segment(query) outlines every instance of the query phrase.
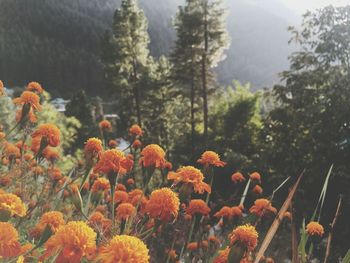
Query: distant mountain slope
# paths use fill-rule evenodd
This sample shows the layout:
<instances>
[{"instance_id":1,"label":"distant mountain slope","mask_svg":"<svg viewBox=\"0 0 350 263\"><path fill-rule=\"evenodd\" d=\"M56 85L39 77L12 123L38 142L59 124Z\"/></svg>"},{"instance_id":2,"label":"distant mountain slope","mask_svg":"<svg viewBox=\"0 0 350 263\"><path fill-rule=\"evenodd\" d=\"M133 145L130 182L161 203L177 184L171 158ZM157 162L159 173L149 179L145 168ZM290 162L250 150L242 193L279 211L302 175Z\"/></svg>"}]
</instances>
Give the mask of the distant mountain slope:
<instances>
[{"instance_id":1,"label":"distant mountain slope","mask_svg":"<svg viewBox=\"0 0 350 263\"><path fill-rule=\"evenodd\" d=\"M30 80L36 80L42 82L45 87L56 95L69 95L76 89L82 88L92 93L97 93L103 84L103 75L102 68L99 62L99 50L100 38L104 31L110 27L114 10L119 6L121 0L0 0L0 77L9 85L23 85ZM270 85L277 80L277 73L287 67L287 57L292 49L287 44L289 35L285 28L290 24L295 24L293 14L276 0L266 0L262 3L257 0L225 0L229 11L228 26L232 39L232 46L227 52L227 58L217 69L219 81L223 84L228 84L233 79L252 82L253 86L258 88L266 85ZM151 38L151 53L156 56L169 52L175 40L175 33L172 27L172 20L176 13L178 4L182 4L185 0L139 0L149 21L149 31Z\"/></svg>"}]
</instances>

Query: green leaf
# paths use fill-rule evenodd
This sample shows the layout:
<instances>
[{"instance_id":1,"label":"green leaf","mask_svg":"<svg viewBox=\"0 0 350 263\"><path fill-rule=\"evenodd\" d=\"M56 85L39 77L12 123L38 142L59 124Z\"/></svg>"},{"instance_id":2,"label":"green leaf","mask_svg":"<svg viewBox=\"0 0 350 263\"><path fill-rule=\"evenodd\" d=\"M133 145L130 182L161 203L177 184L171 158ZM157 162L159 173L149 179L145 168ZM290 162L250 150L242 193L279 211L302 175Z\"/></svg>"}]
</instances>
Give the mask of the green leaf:
<instances>
[{"instance_id":1,"label":"green leaf","mask_svg":"<svg viewBox=\"0 0 350 263\"><path fill-rule=\"evenodd\" d=\"M342 263L350 263L350 249L349 249L344 257L342 261Z\"/></svg>"}]
</instances>

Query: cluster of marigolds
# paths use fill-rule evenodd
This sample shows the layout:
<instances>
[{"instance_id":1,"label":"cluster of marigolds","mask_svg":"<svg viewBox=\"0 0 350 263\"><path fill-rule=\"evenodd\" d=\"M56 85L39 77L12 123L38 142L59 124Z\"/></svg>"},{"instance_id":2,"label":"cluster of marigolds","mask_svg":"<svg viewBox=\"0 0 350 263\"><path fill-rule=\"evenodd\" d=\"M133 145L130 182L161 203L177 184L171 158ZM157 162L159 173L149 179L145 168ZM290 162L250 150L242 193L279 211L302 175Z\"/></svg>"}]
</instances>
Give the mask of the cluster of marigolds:
<instances>
[{"instance_id":1,"label":"cluster of marigolds","mask_svg":"<svg viewBox=\"0 0 350 263\"><path fill-rule=\"evenodd\" d=\"M241 262L253 262L254 252L257 246L259 235L256 229L261 219L276 214L277 210L271 205L271 200L262 198L256 200L250 208L246 209L242 203L235 206L223 206L214 213L209 205L212 184L215 177L214 170L226 165L214 151L205 151L197 162L202 169L198 169L193 166L183 166L173 172L171 163L167 161L165 152L158 144L142 145L143 130L137 125L133 125L129 131L131 145L123 150L118 150L116 141L107 139L112 129L111 123L107 120L100 121L101 138L89 138L83 147L84 157L69 172L62 172L58 164L60 157L60 130L52 123L37 125L37 112L42 110L41 102L42 86L36 82L31 82L19 97L12 101L17 106L16 126L6 131L0 131L0 151L1 157L0 176L0 260L7 262L133 262L137 263L150 262L179 262L187 258L194 262L233 262L230 258L239 256ZM232 183L235 187L244 186L249 180L251 191L258 197L263 191L260 185L260 174L255 172L246 177L237 172L232 175ZM306 232L312 236L323 236L323 226L316 222L310 222L307 226ZM6 96L2 82L0 80L0 96ZM249 223L243 223L248 216L255 216ZM265 257L262 262L274 262L272 258ZM284 217L291 217L288 211ZM19 136L24 139L16 141Z\"/></svg>"}]
</instances>

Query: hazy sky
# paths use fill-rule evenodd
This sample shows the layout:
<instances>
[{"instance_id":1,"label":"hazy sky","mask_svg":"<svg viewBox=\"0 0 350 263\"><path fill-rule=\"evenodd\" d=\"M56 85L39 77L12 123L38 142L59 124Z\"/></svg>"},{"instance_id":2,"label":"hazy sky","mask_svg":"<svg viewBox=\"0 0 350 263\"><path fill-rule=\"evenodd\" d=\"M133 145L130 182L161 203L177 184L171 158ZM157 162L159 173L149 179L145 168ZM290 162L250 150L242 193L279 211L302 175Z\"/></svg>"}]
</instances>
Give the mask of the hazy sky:
<instances>
[{"instance_id":1,"label":"hazy sky","mask_svg":"<svg viewBox=\"0 0 350 263\"><path fill-rule=\"evenodd\" d=\"M310 10L322 7L331 4L336 6L339 5L343 5L350 4L350 0L281 0L283 1L292 9L299 13L303 13L304 12L308 9Z\"/></svg>"}]
</instances>

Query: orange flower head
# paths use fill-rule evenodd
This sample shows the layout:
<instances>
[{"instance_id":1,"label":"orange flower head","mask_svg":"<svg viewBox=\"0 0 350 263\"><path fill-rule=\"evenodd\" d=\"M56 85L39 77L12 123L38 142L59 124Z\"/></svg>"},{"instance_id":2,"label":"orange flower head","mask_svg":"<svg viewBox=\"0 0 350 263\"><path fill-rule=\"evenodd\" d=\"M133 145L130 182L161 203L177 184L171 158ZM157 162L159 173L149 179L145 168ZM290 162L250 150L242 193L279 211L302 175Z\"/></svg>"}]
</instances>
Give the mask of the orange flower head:
<instances>
[{"instance_id":1,"label":"orange flower head","mask_svg":"<svg viewBox=\"0 0 350 263\"><path fill-rule=\"evenodd\" d=\"M133 124L129 130L130 135L137 136L142 136L143 134L143 132L140 126L136 124L134 124L134 126Z\"/></svg>"},{"instance_id":2,"label":"orange flower head","mask_svg":"<svg viewBox=\"0 0 350 263\"><path fill-rule=\"evenodd\" d=\"M103 150L102 142L100 139L96 138L89 138L85 144L84 149L84 153L87 158L91 159L100 155L100 154Z\"/></svg>"},{"instance_id":3,"label":"orange flower head","mask_svg":"<svg viewBox=\"0 0 350 263\"><path fill-rule=\"evenodd\" d=\"M287 218L289 220L293 219L292 218L292 214L288 211L284 213L283 218Z\"/></svg>"},{"instance_id":4,"label":"orange flower head","mask_svg":"<svg viewBox=\"0 0 350 263\"><path fill-rule=\"evenodd\" d=\"M124 192L126 191L116 190L115 193L114 200L115 198L115 203L124 203L128 201L129 197L128 193Z\"/></svg>"},{"instance_id":5,"label":"orange flower head","mask_svg":"<svg viewBox=\"0 0 350 263\"><path fill-rule=\"evenodd\" d=\"M27 211L27 208L19 197L13 194L7 193L0 193L0 211L2 210L9 211L12 217L14 215L21 217L25 216Z\"/></svg>"},{"instance_id":6,"label":"orange flower head","mask_svg":"<svg viewBox=\"0 0 350 263\"><path fill-rule=\"evenodd\" d=\"M118 206L116 209L116 215L117 219L122 220L126 220L131 217L133 217L136 213L136 208L130 203L123 203L119 205Z\"/></svg>"},{"instance_id":7,"label":"orange flower head","mask_svg":"<svg viewBox=\"0 0 350 263\"><path fill-rule=\"evenodd\" d=\"M261 175L257 172L252 172L254 173L250 174L250 178L252 181L256 181L260 182L261 180Z\"/></svg>"},{"instance_id":8,"label":"orange flower head","mask_svg":"<svg viewBox=\"0 0 350 263\"><path fill-rule=\"evenodd\" d=\"M59 253L56 262L65 262L70 263L81 262L83 257L90 258L95 255L96 247L96 233L85 223L81 221L71 221L65 225L61 226L54 235L50 237L48 241L45 244L45 248L46 250L43 256L44 259L48 258Z\"/></svg>"},{"instance_id":9,"label":"orange flower head","mask_svg":"<svg viewBox=\"0 0 350 263\"><path fill-rule=\"evenodd\" d=\"M213 243L218 246L219 244L220 246L220 241L217 237L213 236L209 236L208 239L209 242L212 243Z\"/></svg>"},{"instance_id":10,"label":"orange flower head","mask_svg":"<svg viewBox=\"0 0 350 263\"><path fill-rule=\"evenodd\" d=\"M57 147L60 143L60 131L57 126L53 124L48 123L46 124L41 124L38 128L32 135L33 140L37 139L40 141L42 141L44 137L45 138L48 145L52 147Z\"/></svg>"},{"instance_id":11,"label":"orange flower head","mask_svg":"<svg viewBox=\"0 0 350 263\"><path fill-rule=\"evenodd\" d=\"M124 184L118 183L116 186L116 190L125 191L126 191L126 188Z\"/></svg>"},{"instance_id":12,"label":"orange flower head","mask_svg":"<svg viewBox=\"0 0 350 263\"><path fill-rule=\"evenodd\" d=\"M4 85L2 81L0 79L0 96L4 95L5 94L4 89Z\"/></svg>"},{"instance_id":13,"label":"orange flower head","mask_svg":"<svg viewBox=\"0 0 350 263\"><path fill-rule=\"evenodd\" d=\"M19 236L17 231L13 226L12 224L5 222L0 222L0 258L9 258L14 257L19 255L21 251L21 246L18 240Z\"/></svg>"},{"instance_id":14,"label":"orange flower head","mask_svg":"<svg viewBox=\"0 0 350 263\"><path fill-rule=\"evenodd\" d=\"M165 153L164 151L159 145L155 144L150 144L145 147L141 152L141 156L140 160L144 167L146 167L163 168L166 162L165 157Z\"/></svg>"},{"instance_id":15,"label":"orange flower head","mask_svg":"<svg viewBox=\"0 0 350 263\"><path fill-rule=\"evenodd\" d=\"M228 263L228 258L230 250L229 246L228 248L227 246L224 250L220 250L218 256L214 259L213 263Z\"/></svg>"},{"instance_id":16,"label":"orange flower head","mask_svg":"<svg viewBox=\"0 0 350 263\"><path fill-rule=\"evenodd\" d=\"M110 148L116 148L117 147L119 143L115 140L109 140L108 145Z\"/></svg>"},{"instance_id":17,"label":"orange flower head","mask_svg":"<svg viewBox=\"0 0 350 263\"><path fill-rule=\"evenodd\" d=\"M261 195L263 192L263 190L261 186L257 185L252 189L252 192L256 194L257 195Z\"/></svg>"},{"instance_id":18,"label":"orange flower head","mask_svg":"<svg viewBox=\"0 0 350 263\"><path fill-rule=\"evenodd\" d=\"M28 117L27 118L31 123L35 123L37 122L37 118L32 109L29 110L27 114L23 116L23 112L26 113L26 112L22 110L24 109L21 109L16 112L16 117L15 115L16 122L20 122L24 117Z\"/></svg>"},{"instance_id":19,"label":"orange flower head","mask_svg":"<svg viewBox=\"0 0 350 263\"><path fill-rule=\"evenodd\" d=\"M43 91L43 89L41 85L37 82L31 82L27 85L26 90L28 91L35 92L39 94L41 94Z\"/></svg>"},{"instance_id":20,"label":"orange flower head","mask_svg":"<svg viewBox=\"0 0 350 263\"><path fill-rule=\"evenodd\" d=\"M100 158L94 169L95 172L98 172L103 173L107 175L111 173L116 174L121 173L119 174L124 174L126 171L124 166L123 168L123 160L125 159L124 154L124 153L118 150L114 149L110 150L108 150L102 153Z\"/></svg>"},{"instance_id":21,"label":"orange flower head","mask_svg":"<svg viewBox=\"0 0 350 263\"><path fill-rule=\"evenodd\" d=\"M209 214L210 213L210 209L206 203L203 200L199 199L192 199L189 204L186 210L186 213L191 215L192 216L196 214L200 214L205 216Z\"/></svg>"},{"instance_id":22,"label":"orange flower head","mask_svg":"<svg viewBox=\"0 0 350 263\"><path fill-rule=\"evenodd\" d=\"M47 160L51 162L53 162L57 161L60 157L60 155L58 151L53 148L49 146L45 148L42 153L43 157Z\"/></svg>"},{"instance_id":23,"label":"orange flower head","mask_svg":"<svg viewBox=\"0 0 350 263\"><path fill-rule=\"evenodd\" d=\"M311 221L306 227L306 231L309 235L313 236L317 236L322 237L324 233L324 229L322 225L317 222L313 221Z\"/></svg>"},{"instance_id":24,"label":"orange flower head","mask_svg":"<svg viewBox=\"0 0 350 263\"><path fill-rule=\"evenodd\" d=\"M274 213L274 215L277 211L276 208L274 208L269 200L265 199L261 198L263 199L259 199L255 200L254 204L249 210L249 212L258 216L261 217L269 213Z\"/></svg>"},{"instance_id":25,"label":"orange flower head","mask_svg":"<svg viewBox=\"0 0 350 263\"><path fill-rule=\"evenodd\" d=\"M8 158L19 158L20 156L20 149L13 144L9 143L6 143L5 146L4 151L4 155Z\"/></svg>"},{"instance_id":26,"label":"orange flower head","mask_svg":"<svg viewBox=\"0 0 350 263\"><path fill-rule=\"evenodd\" d=\"M199 163L206 166L224 167L226 164L225 162L221 161L219 155L213 151L205 151L202 155L198 162Z\"/></svg>"},{"instance_id":27,"label":"orange flower head","mask_svg":"<svg viewBox=\"0 0 350 263\"><path fill-rule=\"evenodd\" d=\"M171 162L167 161L165 164L165 168L169 171L172 170L173 166Z\"/></svg>"},{"instance_id":28,"label":"orange flower head","mask_svg":"<svg viewBox=\"0 0 350 263\"><path fill-rule=\"evenodd\" d=\"M91 191L94 193L102 191L100 192L102 192L106 191L110 189L110 184L108 180L106 178L100 177L95 180L92 186Z\"/></svg>"},{"instance_id":29,"label":"orange flower head","mask_svg":"<svg viewBox=\"0 0 350 263\"><path fill-rule=\"evenodd\" d=\"M56 232L60 226L64 225L65 223L65 221L61 212L57 211L49 211L51 212L47 212L42 215L39 222L40 227L44 230L47 225L51 228L52 232Z\"/></svg>"},{"instance_id":30,"label":"orange flower head","mask_svg":"<svg viewBox=\"0 0 350 263\"><path fill-rule=\"evenodd\" d=\"M149 263L150 259L148 249L144 242L138 238L133 236L123 235L115 235L110 241L107 245L101 247L99 251L100 252L97 258L100 262L108 263L121 262Z\"/></svg>"},{"instance_id":31,"label":"orange flower head","mask_svg":"<svg viewBox=\"0 0 350 263\"><path fill-rule=\"evenodd\" d=\"M245 179L243 175L239 172L235 172L237 173L232 174L231 178L232 182L236 183L234 184L240 183L245 181Z\"/></svg>"},{"instance_id":32,"label":"orange flower head","mask_svg":"<svg viewBox=\"0 0 350 263\"><path fill-rule=\"evenodd\" d=\"M179 199L176 193L175 193L169 188L162 188L153 191L150 196L150 198L146 206L146 211L150 216L151 218L158 219L164 222L168 222L177 218L179 209L180 203Z\"/></svg>"},{"instance_id":33,"label":"orange flower head","mask_svg":"<svg viewBox=\"0 0 350 263\"><path fill-rule=\"evenodd\" d=\"M203 193L204 191L211 192L210 186L207 184L203 182L204 178L204 176L200 170L192 166L185 166L180 168L175 172L169 172L168 175L168 180L172 180L176 183L182 182L186 184L192 184L196 193Z\"/></svg>"},{"instance_id":34,"label":"orange flower head","mask_svg":"<svg viewBox=\"0 0 350 263\"><path fill-rule=\"evenodd\" d=\"M136 139L136 141L135 139L132 145L132 148L137 149L142 147L142 142L140 140Z\"/></svg>"},{"instance_id":35,"label":"orange flower head","mask_svg":"<svg viewBox=\"0 0 350 263\"><path fill-rule=\"evenodd\" d=\"M36 110L36 111L40 111L42 110L42 106L40 104L40 97L36 94L32 92L28 91L24 91L19 98L15 98L13 101L14 104L19 105L27 105L31 107L29 108Z\"/></svg>"},{"instance_id":36,"label":"orange flower head","mask_svg":"<svg viewBox=\"0 0 350 263\"><path fill-rule=\"evenodd\" d=\"M135 183L134 179L130 178L129 178L126 183L129 185L134 185Z\"/></svg>"},{"instance_id":37,"label":"orange flower head","mask_svg":"<svg viewBox=\"0 0 350 263\"><path fill-rule=\"evenodd\" d=\"M104 233L108 233L110 230L112 225L112 221L109 219L105 218L105 217L101 212L97 211L95 211L90 217L88 223L91 227L99 231L103 230L101 231Z\"/></svg>"},{"instance_id":38,"label":"orange flower head","mask_svg":"<svg viewBox=\"0 0 350 263\"><path fill-rule=\"evenodd\" d=\"M0 140L4 139L6 136L7 135L3 132L0 132Z\"/></svg>"},{"instance_id":39,"label":"orange flower head","mask_svg":"<svg viewBox=\"0 0 350 263\"><path fill-rule=\"evenodd\" d=\"M229 236L231 244L232 245L239 243L244 246L249 251L253 251L257 245L258 238L258 234L254 226L247 224L245 225L237 226Z\"/></svg>"},{"instance_id":40,"label":"orange flower head","mask_svg":"<svg viewBox=\"0 0 350 263\"><path fill-rule=\"evenodd\" d=\"M196 242L190 242L192 243L188 243L187 248L187 250L192 251L194 251L198 249L198 243Z\"/></svg>"},{"instance_id":41,"label":"orange flower head","mask_svg":"<svg viewBox=\"0 0 350 263\"><path fill-rule=\"evenodd\" d=\"M111 123L107 120L102 120L99 124L100 129L105 132L109 132L112 131L112 127Z\"/></svg>"},{"instance_id":42,"label":"orange flower head","mask_svg":"<svg viewBox=\"0 0 350 263\"><path fill-rule=\"evenodd\" d=\"M240 208L237 206L232 207L224 206L213 216L218 217L222 217L230 219L234 218L238 217L237 218L242 216L242 212Z\"/></svg>"}]
</instances>

